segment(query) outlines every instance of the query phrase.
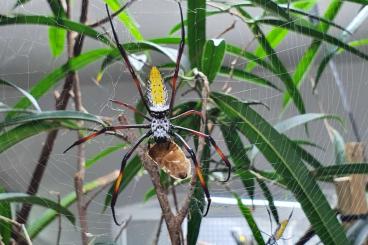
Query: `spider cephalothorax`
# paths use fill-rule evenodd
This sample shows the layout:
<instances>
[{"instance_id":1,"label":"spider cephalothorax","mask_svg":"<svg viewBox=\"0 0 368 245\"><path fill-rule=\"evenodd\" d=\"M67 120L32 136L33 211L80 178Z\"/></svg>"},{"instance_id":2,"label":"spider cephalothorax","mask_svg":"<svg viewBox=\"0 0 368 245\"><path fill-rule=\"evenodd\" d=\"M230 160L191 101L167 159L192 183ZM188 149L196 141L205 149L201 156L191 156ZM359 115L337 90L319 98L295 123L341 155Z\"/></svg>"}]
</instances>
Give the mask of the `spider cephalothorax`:
<instances>
[{"instance_id":1,"label":"spider cephalothorax","mask_svg":"<svg viewBox=\"0 0 368 245\"><path fill-rule=\"evenodd\" d=\"M196 136L208 139L229 169L226 181L230 178L231 166L228 160L211 136L191 129L175 125L170 122L180 118L192 115L197 115L202 116L200 111L190 110L176 116L172 117L172 112L177 88L176 84L179 72L180 62L184 50L185 32L183 20L183 15L180 2L178 2L181 20L181 36L174 74L171 81L172 89L170 103L168 104L168 94L160 72L157 67L152 67L149 74L146 96L144 96L140 82L128 58L128 55L124 48L119 42L118 37L113 25L107 5L106 7L116 45L130 72L135 83L143 103L149 114L148 116L138 110L134 107L126 103L114 100L111 101L125 107L139 114L150 123L145 124L121 125L106 127L83 138L77 141L64 151L66 152L73 147L93 138L108 131L114 131L122 129L135 128L148 129L132 146L124 156L121 165L120 173L114 184L113 194L111 200L111 209L115 223L119 225L116 218L114 209L123 178L125 166L128 160L138 146L147 138L153 137L155 143L154 150L149 153L151 158L170 174L172 177L182 179L187 177L190 170L187 159L183 152L174 141L176 140L180 142L188 153L195 166L195 172L198 178L206 196L208 204L204 216L208 213L211 201L210 195L205 181L202 175L202 171L194 151L177 131L186 131ZM179 164L176 167L175 163Z\"/></svg>"}]
</instances>

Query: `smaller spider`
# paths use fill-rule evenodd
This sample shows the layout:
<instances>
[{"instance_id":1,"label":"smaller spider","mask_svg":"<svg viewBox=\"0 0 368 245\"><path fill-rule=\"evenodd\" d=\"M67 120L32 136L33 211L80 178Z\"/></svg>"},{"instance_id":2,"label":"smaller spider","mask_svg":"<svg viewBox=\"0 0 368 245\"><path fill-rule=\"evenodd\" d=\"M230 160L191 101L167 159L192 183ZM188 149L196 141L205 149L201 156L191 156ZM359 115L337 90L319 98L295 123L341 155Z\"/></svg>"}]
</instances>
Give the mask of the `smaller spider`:
<instances>
[{"instance_id":1,"label":"smaller spider","mask_svg":"<svg viewBox=\"0 0 368 245\"><path fill-rule=\"evenodd\" d=\"M115 205L123 178L125 165L130 157L138 146L147 138L152 137L157 145L173 142L172 138L177 140L182 143L184 147L189 154L195 166L195 170L207 199L207 208L204 216L207 215L211 202L210 195L199 164L196 156L193 150L184 139L177 131L186 131L199 137L208 139L222 159L228 168L228 175L225 181L230 178L231 166L228 160L211 136L191 129L172 124L171 121L180 118L192 115L201 115L201 112L193 110L187 111L179 115L172 117L172 111L174 103L176 91L176 83L178 76L181 57L184 49L185 37L185 33L182 10L180 2L178 2L181 20L181 40L179 47L174 75L172 79L172 91L170 103L168 104L168 100L167 91L160 72L157 67L152 67L149 74L147 94L147 101L143 94L140 82L128 58L128 54L119 42L107 5L106 6L107 13L109 18L114 38L119 51L127 66L136 85L141 98L150 116L150 118L132 106L123 102L113 100L111 101L125 107L139 114L150 123L146 124L126 125L109 126L78 140L63 152L65 153L70 149L108 131L114 131L122 129L136 128L147 129L149 130L137 140L124 156L121 165L120 173L114 184L114 186L111 203L111 208L114 220L117 225L120 225L116 218L115 211ZM183 179L187 177L185 174L180 177Z\"/></svg>"}]
</instances>

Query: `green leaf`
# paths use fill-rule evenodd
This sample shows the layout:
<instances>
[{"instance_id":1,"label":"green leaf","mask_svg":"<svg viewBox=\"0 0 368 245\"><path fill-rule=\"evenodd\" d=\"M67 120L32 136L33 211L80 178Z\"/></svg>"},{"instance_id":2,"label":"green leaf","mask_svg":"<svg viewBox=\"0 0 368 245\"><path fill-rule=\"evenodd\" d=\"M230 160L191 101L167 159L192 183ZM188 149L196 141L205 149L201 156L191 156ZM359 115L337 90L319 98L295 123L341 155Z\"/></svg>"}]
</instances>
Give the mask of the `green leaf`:
<instances>
[{"instance_id":1,"label":"green leaf","mask_svg":"<svg viewBox=\"0 0 368 245\"><path fill-rule=\"evenodd\" d=\"M59 212L52 209L49 209L46 211L30 224L27 228L30 238L34 239L39 233L43 230L58 216ZM84 183L83 189L83 193L86 194L105 185L106 185L106 179L99 178L97 179L92 181L85 184ZM75 191L72 191L64 197L62 198L60 202L60 206L67 208L71 206L72 204L76 202L76 195Z\"/></svg>"},{"instance_id":2,"label":"green leaf","mask_svg":"<svg viewBox=\"0 0 368 245\"><path fill-rule=\"evenodd\" d=\"M368 8L366 7L361 9L359 13L356 16L350 23L346 29L348 30L341 33L343 34L340 35L342 40L346 42L350 36L349 37L348 32L352 32L354 33L365 21L368 16ZM329 50L328 51L327 55L323 58L319 65L316 76L314 87L314 89L316 88L319 82L323 72L329 62L336 54L341 53L342 49L335 46L333 47L329 46L327 50ZM368 43L367 40L359 40L356 42L349 43L350 46L356 47Z\"/></svg>"},{"instance_id":3,"label":"green leaf","mask_svg":"<svg viewBox=\"0 0 368 245\"><path fill-rule=\"evenodd\" d=\"M280 89L269 81L265 79L251 73L249 73L245 71L229 68L231 67L222 66L219 71L219 75L227 77L231 77L254 84L265 87L270 87L280 91Z\"/></svg>"},{"instance_id":4,"label":"green leaf","mask_svg":"<svg viewBox=\"0 0 368 245\"><path fill-rule=\"evenodd\" d=\"M290 18L288 11L287 11L276 3L271 0L252 0L252 3L259 6L265 10L266 10L287 20L291 19Z\"/></svg>"},{"instance_id":5,"label":"green leaf","mask_svg":"<svg viewBox=\"0 0 368 245\"><path fill-rule=\"evenodd\" d=\"M142 165L139 157L138 156L134 156L134 158L128 162L127 166L125 168L124 173L124 177L120 188L119 193L123 192L123 191L133 179L142 168ZM105 211L108 205L109 207L109 204L110 206L113 189L113 184L106 195L104 203L103 211ZM116 163L119 164L119 162Z\"/></svg>"},{"instance_id":6,"label":"green leaf","mask_svg":"<svg viewBox=\"0 0 368 245\"><path fill-rule=\"evenodd\" d=\"M266 55L264 54L258 54L256 50L255 54L253 54L243 49L233 45L227 43L226 48L226 52L228 53L248 60L249 62L247 67L254 63L254 65L257 64L270 71L274 73L278 72L273 68L273 66L272 65L265 61L264 60L264 59ZM251 68L250 70L245 69L245 71L250 72ZM260 51L261 49L263 53L263 49L260 46ZM271 41L270 44L272 45ZM279 33L281 32L276 32Z\"/></svg>"},{"instance_id":7,"label":"green leaf","mask_svg":"<svg viewBox=\"0 0 368 245\"><path fill-rule=\"evenodd\" d=\"M343 138L339 132L335 129L330 126L328 129L332 136L332 141L334 146L335 154L335 163L336 165L340 165L346 162L345 146L345 142Z\"/></svg>"},{"instance_id":8,"label":"green leaf","mask_svg":"<svg viewBox=\"0 0 368 245\"><path fill-rule=\"evenodd\" d=\"M202 66L201 70L207 77L210 83L213 82L217 75L220 69L225 53L226 44L224 40L222 39L212 39L205 42L204 50L202 56L202 60L201 62Z\"/></svg>"},{"instance_id":9,"label":"green leaf","mask_svg":"<svg viewBox=\"0 0 368 245\"><path fill-rule=\"evenodd\" d=\"M50 27L49 30L49 44L51 52L51 53L54 57L58 57L59 56L63 53L64 49L64 45L66 37L66 30L64 29L59 28L55 27Z\"/></svg>"},{"instance_id":10,"label":"green leaf","mask_svg":"<svg viewBox=\"0 0 368 245\"><path fill-rule=\"evenodd\" d=\"M41 16L33 15L17 15L13 17L3 16L5 15L0 15L0 26L9 25L19 25L23 24L28 25L43 25L56 27L64 29L68 31L74 31L76 32L97 40L109 46L113 46L109 39L104 36L103 34L98 32L89 26L85 25L66 19L39 15Z\"/></svg>"},{"instance_id":11,"label":"green leaf","mask_svg":"<svg viewBox=\"0 0 368 245\"><path fill-rule=\"evenodd\" d=\"M268 205L271 212L277 224L279 223L279 217L277 209L274 203L273 196L267 185L262 179L258 178L257 177L257 181L263 193L263 194L268 202Z\"/></svg>"},{"instance_id":12,"label":"green leaf","mask_svg":"<svg viewBox=\"0 0 368 245\"><path fill-rule=\"evenodd\" d=\"M312 171L311 175L318 179L328 180L332 181L334 179L332 178L347 176L353 174L360 174L367 175L368 173L368 163L355 163L351 164L349 163L345 163L340 165L335 165L324 167L318 168Z\"/></svg>"},{"instance_id":13,"label":"green leaf","mask_svg":"<svg viewBox=\"0 0 368 245\"><path fill-rule=\"evenodd\" d=\"M113 153L119 150L122 150L128 145L124 143L122 144L116 144L118 145L108 147L101 151L97 154L88 159L85 163L85 165L86 169L87 169L91 168L94 164L112 153Z\"/></svg>"},{"instance_id":14,"label":"green leaf","mask_svg":"<svg viewBox=\"0 0 368 245\"><path fill-rule=\"evenodd\" d=\"M338 116L330 114L318 113L309 113L307 114L299 115L292 117L280 122L275 124L275 129L282 133L287 131L298 126L304 125L311 122L318 120L329 119L334 119L339 122L343 125L343 123L342 119Z\"/></svg>"},{"instance_id":15,"label":"green leaf","mask_svg":"<svg viewBox=\"0 0 368 245\"><path fill-rule=\"evenodd\" d=\"M276 48L284 39L287 35L288 34L288 30L277 27L275 27L266 35L266 39L269 43L272 48ZM255 59L255 60L260 61L258 60L263 60L268 57L267 56L266 52L264 50L260 44L259 45L255 51L254 50L254 55L259 58ZM253 70L257 63L253 61L252 61L247 64L245 71L250 72Z\"/></svg>"},{"instance_id":16,"label":"green leaf","mask_svg":"<svg viewBox=\"0 0 368 245\"><path fill-rule=\"evenodd\" d=\"M110 49L96 49L98 50L93 50L80 55L78 57L72 58L65 64L58 68L53 71L37 82L31 89L30 93L36 100L40 98L53 87L63 78L71 71L76 71L82 68L91 63L96 61L102 57L108 55L113 51ZM26 98L22 98L15 104L14 109L25 109L30 105L30 101ZM16 114L15 112L9 112L7 115L7 119L8 119Z\"/></svg>"},{"instance_id":17,"label":"green leaf","mask_svg":"<svg viewBox=\"0 0 368 245\"><path fill-rule=\"evenodd\" d=\"M65 18L66 16L65 10L64 9L60 1L61 0L47 0L51 9L53 13L56 18Z\"/></svg>"},{"instance_id":18,"label":"green leaf","mask_svg":"<svg viewBox=\"0 0 368 245\"><path fill-rule=\"evenodd\" d=\"M293 77L294 82L296 86L300 86L305 76L309 71L314 60L319 50L323 40L314 39L311 44L305 52L303 56L300 60L295 69ZM329 5L326 11L325 10L324 18L328 20L333 20L337 15L342 4L342 1L338 0L333 0ZM323 33L328 33L329 25L322 23L316 27ZM289 95L285 93L284 100L284 106L286 107L290 100Z\"/></svg>"},{"instance_id":19,"label":"green leaf","mask_svg":"<svg viewBox=\"0 0 368 245\"><path fill-rule=\"evenodd\" d=\"M289 140L286 136L279 133L266 121L257 113L247 105L243 103L234 97L218 93L212 93L211 97L217 105L227 116L229 120L236 122L237 127L248 139L251 143L256 144L266 159L284 179L288 188L302 206L305 213L322 242L326 244L348 244L348 241L342 228L335 216L325 197L314 179L308 172L307 167L303 164L302 157L295 148L295 143Z\"/></svg>"},{"instance_id":20,"label":"green leaf","mask_svg":"<svg viewBox=\"0 0 368 245\"><path fill-rule=\"evenodd\" d=\"M2 122L0 122L0 128L2 128L19 124L38 121L53 120L53 121L60 120L58 121L71 120L75 120L88 121L96 123L102 125L100 126L105 126L106 124L98 117L94 115L87 113L76 111L45 111L38 113L21 115L13 117Z\"/></svg>"},{"instance_id":21,"label":"green leaf","mask_svg":"<svg viewBox=\"0 0 368 245\"><path fill-rule=\"evenodd\" d=\"M249 208L245 206L240 198L236 193L232 193L236 200L237 200L237 204L243 216L246 220L248 224L257 243L258 244L260 245L265 244L264 240L263 240L261 232L258 227L255 221Z\"/></svg>"},{"instance_id":22,"label":"green leaf","mask_svg":"<svg viewBox=\"0 0 368 245\"><path fill-rule=\"evenodd\" d=\"M188 26L187 31L188 45L189 57L190 63L192 68L201 67L201 64L200 64L202 56L204 45L206 41L206 0L188 0L187 19Z\"/></svg>"},{"instance_id":23,"label":"green leaf","mask_svg":"<svg viewBox=\"0 0 368 245\"><path fill-rule=\"evenodd\" d=\"M12 224L8 222L1 220L0 223L0 237L1 237L0 241L4 242L2 243L4 244L8 244L12 243L10 242L12 230ZM12 215L10 203L1 203L0 201L0 215L7 218L12 219ZM0 187L0 193L4 193L6 192L4 188L1 185Z\"/></svg>"},{"instance_id":24,"label":"green leaf","mask_svg":"<svg viewBox=\"0 0 368 245\"><path fill-rule=\"evenodd\" d=\"M144 202L143 200L144 204L146 202L156 195L156 191L154 187L151 187L144 195Z\"/></svg>"},{"instance_id":25,"label":"green leaf","mask_svg":"<svg viewBox=\"0 0 368 245\"><path fill-rule=\"evenodd\" d=\"M140 41L144 40L144 38L139 29L133 18L125 11L122 11L118 16L118 18L124 25L135 39L135 40ZM122 6L122 5L126 3L128 1L123 1L125 3L118 3L122 1L115 0L104 0L112 10L115 11L119 10Z\"/></svg>"},{"instance_id":26,"label":"green leaf","mask_svg":"<svg viewBox=\"0 0 368 245\"><path fill-rule=\"evenodd\" d=\"M23 124L1 134L0 137L0 154L14 145L28 138L43 132L57 129L62 128L71 128L66 124L59 122L41 121L32 122ZM77 129L76 127L71 129Z\"/></svg>"},{"instance_id":27,"label":"green leaf","mask_svg":"<svg viewBox=\"0 0 368 245\"><path fill-rule=\"evenodd\" d=\"M188 245L196 245L201 225L201 222L203 217L203 213L206 203L204 196L204 192L202 188L198 179L197 180L194 192L189 205L189 211L187 225L187 241ZM209 144L206 144L204 148L201 160L202 166L202 170L203 176L207 184L208 179L208 175L209 163L208 159L210 158L210 151Z\"/></svg>"},{"instance_id":28,"label":"green leaf","mask_svg":"<svg viewBox=\"0 0 368 245\"><path fill-rule=\"evenodd\" d=\"M16 89L23 94L30 103L34 106L37 111L41 112L41 109L38 103L34 97L26 91L19 87L13 83L0 79L0 84L4 84L5 85L10 86Z\"/></svg>"},{"instance_id":29,"label":"green leaf","mask_svg":"<svg viewBox=\"0 0 368 245\"><path fill-rule=\"evenodd\" d=\"M249 171L250 165L250 161L247 155L248 150L244 146L238 133L236 130L229 130L228 126L221 126L221 131L227 147L229 151L231 159L235 166L236 171L235 172L240 178L242 182L244 187L247 191L249 195L252 200L254 199L255 185L253 175Z\"/></svg>"},{"instance_id":30,"label":"green leaf","mask_svg":"<svg viewBox=\"0 0 368 245\"><path fill-rule=\"evenodd\" d=\"M75 223L75 218L73 214L66 208L51 200L44 198L36 196L29 195L24 193L0 193L0 203L10 203L14 202L19 203L25 203L33 205L36 205L52 209L59 213L63 215L74 225Z\"/></svg>"},{"instance_id":31,"label":"green leaf","mask_svg":"<svg viewBox=\"0 0 368 245\"><path fill-rule=\"evenodd\" d=\"M20 6L22 6L29 2L31 0L17 0L16 3L13 8L14 9Z\"/></svg>"},{"instance_id":32,"label":"green leaf","mask_svg":"<svg viewBox=\"0 0 368 245\"><path fill-rule=\"evenodd\" d=\"M248 24L252 32L256 37L258 41L267 54L272 65L277 72L275 75L277 75L285 85L289 94L290 94L293 99L295 105L300 113L304 114L305 112L304 102L303 101L300 93L298 89L294 84L293 80L290 76L287 70L281 61L278 57L276 52L267 40L265 36L260 28L256 22L249 23L248 20L252 18L247 12L240 8L236 8L242 16L244 22Z\"/></svg>"}]
</instances>

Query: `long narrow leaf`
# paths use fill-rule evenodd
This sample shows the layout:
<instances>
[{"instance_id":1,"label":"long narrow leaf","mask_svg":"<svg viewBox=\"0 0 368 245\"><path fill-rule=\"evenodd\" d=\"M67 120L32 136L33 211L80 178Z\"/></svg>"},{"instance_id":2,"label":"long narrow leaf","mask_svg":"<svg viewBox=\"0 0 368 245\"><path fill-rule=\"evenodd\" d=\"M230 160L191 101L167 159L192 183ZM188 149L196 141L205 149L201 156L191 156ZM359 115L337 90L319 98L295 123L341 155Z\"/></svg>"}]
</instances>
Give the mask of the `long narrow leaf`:
<instances>
[{"instance_id":1,"label":"long narrow leaf","mask_svg":"<svg viewBox=\"0 0 368 245\"><path fill-rule=\"evenodd\" d=\"M201 67L201 59L204 46L206 39L206 0L188 0L187 20L188 24L187 34L188 42L189 58L192 68L197 67Z\"/></svg>"},{"instance_id":2,"label":"long narrow leaf","mask_svg":"<svg viewBox=\"0 0 368 245\"><path fill-rule=\"evenodd\" d=\"M255 239L259 245L265 244L265 241L263 240L261 232L258 227L251 213L250 209L243 204L239 196L235 193L233 193L233 195L237 201L237 204L243 216L246 220L250 228Z\"/></svg>"},{"instance_id":3,"label":"long narrow leaf","mask_svg":"<svg viewBox=\"0 0 368 245\"><path fill-rule=\"evenodd\" d=\"M10 242L12 230L12 224L8 222L1 220L0 223L0 242L2 242L4 244L9 244L12 242ZM7 203L3 202L5 203L0 203L0 215L7 218L12 219L12 215L10 203ZM0 193L4 193L6 192L4 188L1 185L0 187Z\"/></svg>"},{"instance_id":4,"label":"long narrow leaf","mask_svg":"<svg viewBox=\"0 0 368 245\"><path fill-rule=\"evenodd\" d=\"M87 113L76 111L45 111L40 113L28 114L16 116L10 119L0 122L0 128L26 123L38 121L53 120L77 120L93 122L98 124L102 126L106 125L100 118L94 115Z\"/></svg>"},{"instance_id":5,"label":"long narrow leaf","mask_svg":"<svg viewBox=\"0 0 368 245\"><path fill-rule=\"evenodd\" d=\"M205 45L204 49L201 63L202 67L201 71L206 75L209 81L210 82L214 82L213 81L216 77L218 72L219 72L225 53L226 44L224 40L222 39L211 39L206 42Z\"/></svg>"},{"instance_id":6,"label":"long narrow leaf","mask_svg":"<svg viewBox=\"0 0 368 245\"><path fill-rule=\"evenodd\" d=\"M23 94L30 103L34 106L37 111L41 112L41 109L38 103L34 97L29 93L16 85L13 83L0 79L0 84L4 84L8 86L10 86L16 89Z\"/></svg>"},{"instance_id":7,"label":"long narrow leaf","mask_svg":"<svg viewBox=\"0 0 368 245\"><path fill-rule=\"evenodd\" d=\"M264 156L273 166L280 175L284 178L288 188L294 195L296 199L300 202L306 215L313 226L314 229L324 243L329 244L347 244L348 241L342 228L335 216L325 197L317 184L308 172L308 170L303 163L302 158L295 149L294 144L285 136L279 133L266 121L262 117L249 107L234 97L218 93L212 93L211 97L232 122L242 122L236 124L238 129L246 136L251 143L256 144Z\"/></svg>"},{"instance_id":8,"label":"long narrow leaf","mask_svg":"<svg viewBox=\"0 0 368 245\"><path fill-rule=\"evenodd\" d=\"M28 232L30 237L33 239L53 221L58 216L59 212L52 209L50 209L46 211L41 215L27 227ZM99 178L97 179L87 183L83 186L83 193L86 194L102 186L106 185L106 179ZM60 202L60 206L61 206L66 209L76 202L76 193L77 192L73 191L72 192L65 196ZM118 175L117 171L110 177L116 176Z\"/></svg>"},{"instance_id":9,"label":"long narrow leaf","mask_svg":"<svg viewBox=\"0 0 368 245\"><path fill-rule=\"evenodd\" d=\"M59 204L51 200L44 198L36 196L32 196L27 194L21 193L0 193L0 202L11 203L15 202L18 203L25 203L29 204L36 205L52 209L58 212L63 215L73 224L75 224L75 218L73 214L66 208Z\"/></svg>"},{"instance_id":10,"label":"long narrow leaf","mask_svg":"<svg viewBox=\"0 0 368 245\"><path fill-rule=\"evenodd\" d=\"M367 175L368 173L368 163L352 163L354 164L344 163L346 164L328 166L326 167L318 168L312 171L311 174L315 177L319 179L331 179L331 180L336 177L349 176L347 175L356 174L362 174Z\"/></svg>"},{"instance_id":11,"label":"long narrow leaf","mask_svg":"<svg viewBox=\"0 0 368 245\"><path fill-rule=\"evenodd\" d=\"M66 31L67 30L56 27L50 27L48 31L49 33L49 44L51 52L51 53L54 57L58 57L59 56L63 53L66 36Z\"/></svg>"}]
</instances>

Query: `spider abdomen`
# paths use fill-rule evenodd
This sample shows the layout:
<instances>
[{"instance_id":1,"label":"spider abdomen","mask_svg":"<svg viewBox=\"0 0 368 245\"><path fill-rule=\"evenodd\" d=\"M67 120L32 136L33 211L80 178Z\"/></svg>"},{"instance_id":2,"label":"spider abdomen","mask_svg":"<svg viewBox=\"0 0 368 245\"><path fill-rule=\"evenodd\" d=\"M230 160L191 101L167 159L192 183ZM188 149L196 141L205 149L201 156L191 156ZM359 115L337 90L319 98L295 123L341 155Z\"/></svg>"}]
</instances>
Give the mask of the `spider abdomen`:
<instances>
[{"instance_id":1,"label":"spider abdomen","mask_svg":"<svg viewBox=\"0 0 368 245\"><path fill-rule=\"evenodd\" d=\"M169 138L169 134L168 134L170 127L170 123L168 119L166 118L153 118L151 124L151 132L152 130L154 140L158 143L166 142Z\"/></svg>"}]
</instances>

